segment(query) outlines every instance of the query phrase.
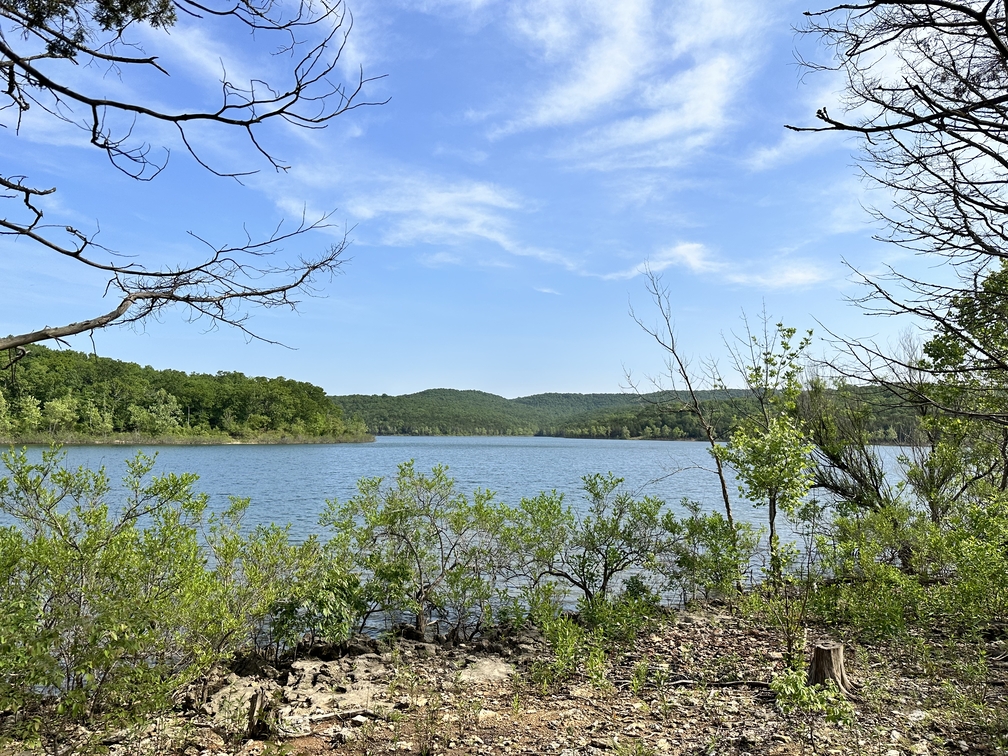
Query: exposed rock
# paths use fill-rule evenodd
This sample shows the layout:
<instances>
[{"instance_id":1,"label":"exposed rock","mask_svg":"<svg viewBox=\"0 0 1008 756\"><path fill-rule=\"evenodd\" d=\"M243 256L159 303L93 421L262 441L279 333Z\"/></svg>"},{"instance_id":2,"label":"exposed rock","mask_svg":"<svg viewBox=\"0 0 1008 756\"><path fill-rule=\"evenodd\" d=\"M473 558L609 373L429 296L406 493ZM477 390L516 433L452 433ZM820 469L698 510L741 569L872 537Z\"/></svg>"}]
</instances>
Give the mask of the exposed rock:
<instances>
[{"instance_id":1,"label":"exposed rock","mask_svg":"<svg viewBox=\"0 0 1008 756\"><path fill-rule=\"evenodd\" d=\"M516 672L514 665L495 658L474 659L463 669L458 677L464 682L479 682L509 680Z\"/></svg>"}]
</instances>

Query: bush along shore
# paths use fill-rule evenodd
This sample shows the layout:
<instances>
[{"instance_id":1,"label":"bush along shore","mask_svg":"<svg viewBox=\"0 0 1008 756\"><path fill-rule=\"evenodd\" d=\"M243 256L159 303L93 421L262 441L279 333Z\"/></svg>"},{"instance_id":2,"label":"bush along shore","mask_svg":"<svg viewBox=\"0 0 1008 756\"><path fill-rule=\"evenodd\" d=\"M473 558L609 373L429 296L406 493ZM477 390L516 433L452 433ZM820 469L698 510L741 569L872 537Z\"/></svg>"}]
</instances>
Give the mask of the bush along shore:
<instances>
[{"instance_id":1,"label":"bush along shore","mask_svg":"<svg viewBox=\"0 0 1008 756\"><path fill-rule=\"evenodd\" d=\"M154 474L154 461L140 453L128 465L125 500L112 502L104 471L64 469L61 451L49 450L36 462L14 449L3 456L0 508L14 523L0 531L0 730L9 753L399 753L878 753L1004 753L1008 729L1005 621L1008 616L1008 509L995 502L938 527L913 512L825 516L815 503L787 511L804 549L778 542L770 560L763 532L686 501L677 515L660 500L632 495L613 474L587 476L579 507L552 491L508 505L484 490L463 494L440 466L425 474L404 462L394 480L363 479L350 501L328 501L320 520L324 535L296 543L285 526L242 527L249 500L233 498L226 512L211 514L192 474ZM809 654L826 650L832 666L808 665Z\"/></svg>"}]
</instances>

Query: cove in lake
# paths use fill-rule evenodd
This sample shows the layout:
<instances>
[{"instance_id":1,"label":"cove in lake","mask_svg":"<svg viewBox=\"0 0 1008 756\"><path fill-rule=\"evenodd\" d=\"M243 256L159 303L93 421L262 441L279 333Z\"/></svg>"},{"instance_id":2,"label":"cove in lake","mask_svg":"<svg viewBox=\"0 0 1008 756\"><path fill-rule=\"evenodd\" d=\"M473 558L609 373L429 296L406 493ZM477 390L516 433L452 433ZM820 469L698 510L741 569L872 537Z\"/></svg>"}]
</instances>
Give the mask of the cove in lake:
<instances>
[{"instance_id":1,"label":"cove in lake","mask_svg":"<svg viewBox=\"0 0 1008 756\"><path fill-rule=\"evenodd\" d=\"M125 461L142 448L148 454L158 453L155 473L192 472L201 476L195 488L209 495L211 511L223 511L230 496L252 498L245 524L291 523L291 536L299 541L318 531L317 520L327 498L345 500L356 494L356 483L361 477L394 477L398 464L414 458L417 472L429 472L434 465L446 464L458 490L470 495L476 487L494 490L498 499L510 504L545 490L557 489L575 509L584 503L580 477L588 474L614 472L638 496L655 495L677 510L683 497L699 501L705 511L723 511L723 504L707 443L687 441L599 440L540 437L417 437L383 436L368 444L300 445L244 445L129 447L122 444L66 447L67 466L105 467L115 487L125 472ZM729 483L735 518L759 526L766 520L766 510L738 498L736 485L729 471ZM894 461L899 449L881 448L887 462ZM29 455L38 460L42 449L34 446Z\"/></svg>"}]
</instances>

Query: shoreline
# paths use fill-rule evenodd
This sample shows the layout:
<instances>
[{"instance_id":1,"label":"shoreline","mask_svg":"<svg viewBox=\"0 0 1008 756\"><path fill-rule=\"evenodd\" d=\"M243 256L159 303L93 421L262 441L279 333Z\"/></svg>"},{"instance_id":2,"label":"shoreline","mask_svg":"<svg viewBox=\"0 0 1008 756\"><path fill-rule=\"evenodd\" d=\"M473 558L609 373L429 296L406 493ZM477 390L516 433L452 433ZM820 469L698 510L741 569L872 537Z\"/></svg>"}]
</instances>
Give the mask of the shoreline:
<instances>
[{"instance_id":1,"label":"shoreline","mask_svg":"<svg viewBox=\"0 0 1008 756\"><path fill-rule=\"evenodd\" d=\"M154 437L129 434L120 434L104 437L63 437L48 434L26 437L0 438L0 446L16 447L21 446L46 446L57 445L65 447L74 446L219 446L242 445L326 445L354 443L374 443L375 436L368 434L362 436L314 437L292 436L266 436L245 439L222 436L174 436Z\"/></svg>"}]
</instances>

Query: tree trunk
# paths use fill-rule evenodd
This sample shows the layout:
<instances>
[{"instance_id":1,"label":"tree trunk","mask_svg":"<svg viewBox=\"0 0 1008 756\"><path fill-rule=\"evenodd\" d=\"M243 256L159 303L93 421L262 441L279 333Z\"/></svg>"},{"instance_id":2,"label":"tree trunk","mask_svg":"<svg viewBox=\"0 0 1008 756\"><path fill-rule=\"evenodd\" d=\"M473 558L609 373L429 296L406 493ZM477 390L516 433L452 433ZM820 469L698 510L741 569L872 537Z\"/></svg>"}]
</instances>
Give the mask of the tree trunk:
<instances>
[{"instance_id":1,"label":"tree trunk","mask_svg":"<svg viewBox=\"0 0 1008 756\"><path fill-rule=\"evenodd\" d=\"M814 646L809 666L807 685L814 685L823 684L828 680L832 680L843 694L852 695L853 686L846 673L844 662L844 647L841 643L830 641L820 641Z\"/></svg>"}]
</instances>

